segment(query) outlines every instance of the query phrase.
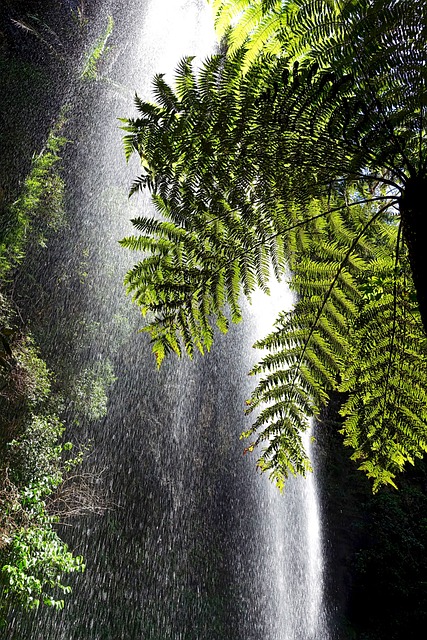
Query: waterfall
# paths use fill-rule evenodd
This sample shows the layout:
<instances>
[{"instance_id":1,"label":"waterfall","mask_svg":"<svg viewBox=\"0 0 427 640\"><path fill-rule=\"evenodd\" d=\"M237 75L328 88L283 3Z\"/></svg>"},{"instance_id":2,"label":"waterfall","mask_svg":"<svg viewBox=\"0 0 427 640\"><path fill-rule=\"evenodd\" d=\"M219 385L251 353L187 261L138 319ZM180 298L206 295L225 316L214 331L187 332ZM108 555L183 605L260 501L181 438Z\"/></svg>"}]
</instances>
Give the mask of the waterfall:
<instances>
[{"instance_id":1,"label":"waterfall","mask_svg":"<svg viewBox=\"0 0 427 640\"><path fill-rule=\"evenodd\" d=\"M271 575L271 592L274 596L274 605L277 611L271 611L272 637L287 640L327 639L329 637L326 622L326 615L323 606L323 570L319 508L317 496L316 480L312 473L304 479L290 477L287 481L283 495L264 476L260 489L259 503L264 505L268 518L263 520L262 534L267 551L266 558L266 576ZM293 303L293 297L284 283L280 283L273 279L270 284L270 298L259 291L252 297L252 305L254 309L252 323L254 340L270 332L274 321L280 311L290 309ZM312 458L312 432L305 432L303 436L303 443L310 458ZM252 363L257 354L252 354Z\"/></svg>"},{"instance_id":2,"label":"waterfall","mask_svg":"<svg viewBox=\"0 0 427 640\"><path fill-rule=\"evenodd\" d=\"M111 392L108 415L94 432L79 435L93 438L93 453L88 462L96 470L103 470L102 480L112 506L103 516L84 516L62 532L72 548L86 557L87 571L72 578L73 591L61 612L42 610L12 619L8 638L18 640L311 640L327 640L328 635L322 611L322 571L319 517L314 478L291 480L282 496L265 477L256 474L254 457L242 456L243 446L238 437L245 427L243 408L252 388L246 374L255 357L250 344L269 330L275 314L274 308L261 318L259 310L266 307L265 301L247 308L246 319L249 328L233 326L227 336L219 335L210 355L190 362L171 359L156 372L148 341L134 330L119 339L113 320L124 306L121 292L106 305L99 303L99 321L113 336L107 346L94 340L92 350L101 352L113 344L117 381ZM138 168L133 164L126 170L116 118L133 114L133 91L146 99L153 73L166 71L171 81L174 67L183 55L207 56L214 42L211 14L202 0L130 0L126 5L118 0L103 1L96 27L101 28L112 13L117 29L103 83L79 105L80 95L75 96L76 123L81 122L84 132L76 138L68 161L67 174L73 177L71 201L79 220L82 215L82 245L74 248L76 255L86 243L96 247L100 262L98 288L105 287L105 265L114 265L114 276L120 279L134 258L118 247L117 240L130 231L129 218L150 206L144 196L127 203L128 187ZM70 301L69 315L75 305L92 310L98 303L91 300ZM273 299L282 304L276 291Z\"/></svg>"}]
</instances>

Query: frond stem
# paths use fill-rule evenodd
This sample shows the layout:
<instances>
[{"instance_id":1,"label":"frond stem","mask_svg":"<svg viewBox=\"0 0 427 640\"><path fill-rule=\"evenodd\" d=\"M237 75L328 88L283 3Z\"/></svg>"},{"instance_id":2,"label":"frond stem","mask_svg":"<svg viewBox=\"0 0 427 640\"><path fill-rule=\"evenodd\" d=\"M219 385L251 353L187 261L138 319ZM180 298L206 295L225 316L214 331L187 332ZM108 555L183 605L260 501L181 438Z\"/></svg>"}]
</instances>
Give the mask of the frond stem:
<instances>
[{"instance_id":1,"label":"frond stem","mask_svg":"<svg viewBox=\"0 0 427 640\"><path fill-rule=\"evenodd\" d=\"M292 387L294 387L300 367L314 332L328 300L337 281L346 264L349 257L356 246L360 239L374 221L381 216L383 212L387 209L389 205L385 205L379 209L379 210L363 227L354 239L342 261L325 295L322 303L318 310L316 317L310 329L309 334L304 344L303 349L298 360L294 376L292 383Z\"/></svg>"},{"instance_id":2,"label":"frond stem","mask_svg":"<svg viewBox=\"0 0 427 640\"><path fill-rule=\"evenodd\" d=\"M399 251L402 229L402 223L399 226L396 244L396 252L394 268L393 298L393 322L389 345L389 355L384 390L384 397L381 424L383 424L385 418L387 403L387 397L391 368L394 356L393 348L396 334L397 316L397 281L399 257Z\"/></svg>"},{"instance_id":3,"label":"frond stem","mask_svg":"<svg viewBox=\"0 0 427 640\"><path fill-rule=\"evenodd\" d=\"M300 227L312 221L323 217L330 214L344 210L352 206L371 203L371 202L389 200L388 204L380 209L371 220L371 223L381 213L391 206L394 206L398 201L397 199L389 196L376 196L378 197L364 199L353 202L347 203L339 207L335 207L315 216L310 217L302 221L284 229L280 230L266 239L254 245L255 247L259 246L287 232Z\"/></svg>"},{"instance_id":4,"label":"frond stem","mask_svg":"<svg viewBox=\"0 0 427 640\"><path fill-rule=\"evenodd\" d=\"M255 244L253 248L255 249L260 246L287 232L305 225L312 221L342 210L352 206L378 201L388 200L387 204L380 208L380 210L373 216L356 237L349 250L344 258L340 268L333 281L314 324L316 325L318 321L329 296L351 252L363 234L370 225L375 220L386 210L391 206L395 205L397 201L392 199L388 196L378 196L378 197L360 200L334 208L285 228ZM190 292L182 301L179 306L190 304L194 295L202 291L205 282L203 280L197 287ZM233 255L226 256L227 263L240 257L246 253L246 249L237 250ZM220 272L223 266L219 266L216 270L209 274L208 278ZM315 327L315 325L309 335L309 341ZM305 352L305 348L302 356L302 358ZM301 365L299 361L298 367Z\"/></svg>"}]
</instances>

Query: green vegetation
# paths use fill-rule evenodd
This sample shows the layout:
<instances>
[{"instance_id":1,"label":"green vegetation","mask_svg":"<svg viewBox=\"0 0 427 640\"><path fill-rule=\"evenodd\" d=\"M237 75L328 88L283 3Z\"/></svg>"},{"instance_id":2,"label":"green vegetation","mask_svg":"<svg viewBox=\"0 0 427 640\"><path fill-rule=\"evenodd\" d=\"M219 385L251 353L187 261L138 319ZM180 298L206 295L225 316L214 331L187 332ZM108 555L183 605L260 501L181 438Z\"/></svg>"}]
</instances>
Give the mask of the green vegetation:
<instances>
[{"instance_id":1,"label":"green vegetation","mask_svg":"<svg viewBox=\"0 0 427 640\"><path fill-rule=\"evenodd\" d=\"M63 607L63 600L52 598L52 589L59 589L65 593L69 593L71 588L61 583L60 576L65 573L84 570L84 565L80 556L73 556L49 525L51 521L47 519L44 528L40 523L40 518L38 525L33 527L27 526L18 530L13 536L9 545L7 560L8 564L2 565L2 577L4 593L12 602L20 604L28 608L38 607L40 603L59 609Z\"/></svg>"},{"instance_id":2,"label":"green vegetation","mask_svg":"<svg viewBox=\"0 0 427 640\"><path fill-rule=\"evenodd\" d=\"M288 473L304 473L310 467L300 438L310 416L318 416L332 391L341 392L344 442L355 450L352 457L373 481L374 491L384 484L394 484L395 475L427 450L426 343L427 313L423 267L424 220L422 198L427 178L427 156L425 146L425 46L420 24L426 23L424 2L399 2L317 3L219 2L221 29L225 25L221 11L232 6L241 21L231 31L239 44L246 29L248 47L211 57L196 75L188 58L177 67L175 89L167 85L160 74L154 78L155 105L135 99L139 117L125 121L125 154L139 153L144 171L130 191L148 187L161 218L138 218L132 222L141 234L121 241L124 246L144 252L144 258L127 274L126 285L135 302L154 319L143 329L150 333L158 364L166 354L210 350L214 334L213 323L227 331L227 306L234 322L241 320L239 294L249 296L256 286L266 289L272 268L277 278L290 275L290 285L299 297L293 312L279 315L274 332L257 344L270 352L253 371L263 375L248 408L265 407L246 436L256 436L247 449L264 446L257 465L282 487ZM263 36L282 46L248 64L247 49L256 55ZM273 21L267 30L262 27L264 19Z\"/></svg>"},{"instance_id":3,"label":"green vegetation","mask_svg":"<svg viewBox=\"0 0 427 640\"><path fill-rule=\"evenodd\" d=\"M238 0L210 0L215 16L215 29L219 38L226 38L228 54L233 54L243 46L245 47L245 58L241 70L245 72L256 59L260 55L270 54L275 55L281 55L283 51L283 39L286 17L280 0L262 2L258 1ZM288 4L287 11L293 10Z\"/></svg>"},{"instance_id":4,"label":"green vegetation","mask_svg":"<svg viewBox=\"0 0 427 640\"><path fill-rule=\"evenodd\" d=\"M61 153L67 141L61 132L66 124L65 115L62 111L47 138L44 150L33 158L31 171L24 181L20 195L6 210L7 221L1 237L0 357L0 619L4 624L9 607L35 608L41 604L57 608L63 607L62 595L70 591L62 576L84 569L83 558L72 553L57 532L57 523L71 516L88 512L103 512L106 507L94 488L94 477L88 472L81 472L75 467L81 464L87 446L72 454L72 443L64 441L65 428L62 416L71 417L75 424L82 420L97 421L107 412L107 391L115 379L110 362L106 359L78 365L55 358L55 374L48 367L34 338L23 321L20 311L34 293L34 277L30 271L37 251L45 252L47 237L67 227L64 205L65 184L61 175ZM44 310L38 310L39 322L33 325L40 344L46 352L48 346L42 338ZM67 323L67 330L82 333L75 323ZM20 299L14 299L17 279L21 285ZM83 287L88 274L82 279L79 269L76 278Z\"/></svg>"},{"instance_id":5,"label":"green vegetation","mask_svg":"<svg viewBox=\"0 0 427 640\"><path fill-rule=\"evenodd\" d=\"M13 279L13 271L22 260L31 243L44 244L44 230L56 227L63 221L63 201L64 183L58 171L61 150L66 139L59 135L64 123L63 113L50 133L44 150L33 159L32 169L23 186L22 193L9 209L8 223L3 231L1 249L1 279L3 291L0 307L2 349L0 353L0 514L0 583L2 596L0 614L2 620L11 604L32 608L42 604L61 608L64 601L56 596L58 590L66 593L69 589L62 581L61 574L84 570L82 558L71 553L55 531L55 523L59 520L49 508L49 501L72 468L81 461L81 455L69 458L70 443L61 443L64 427L58 415L61 405L60 397L52 395L52 375L28 331L20 329L11 303L7 298L7 281Z\"/></svg>"},{"instance_id":6,"label":"green vegetation","mask_svg":"<svg viewBox=\"0 0 427 640\"><path fill-rule=\"evenodd\" d=\"M139 235L123 240L122 245L144 253L144 259L126 277L128 289L149 319L145 329L151 336L158 365L169 352L193 354L210 350L216 332L241 319L240 293L250 296L257 285L266 290L271 273L289 280L298 301L291 313L281 313L273 331L256 345L268 351L252 372L262 377L248 404L248 411L261 410L247 436L247 452L264 447L257 464L282 488L289 473L304 473L311 467L300 438L311 416L321 416L332 394L339 404L339 428L358 465L373 480L374 488L394 484L396 474L420 457L426 449L426 319L416 237L425 238L423 227L417 228L425 179L425 28L425 7L418 1L399 2L315 3L245 0L214 0L219 34L227 36L227 54L215 56L196 75L188 58L178 66L176 88L169 87L159 74L154 81L156 105L137 100L138 118L125 121L127 156L138 152L145 171L131 189L150 188L160 218L134 220ZM90 317L80 307L64 321L62 303L71 293L80 300L86 296L97 310L100 274L93 271L98 249L78 236L78 221L63 234L68 245L77 245L81 262L65 263L56 272L52 289L31 271L34 256L43 253L54 232L67 229L64 207L65 185L60 171L66 113L59 115L40 154L34 156L24 182L10 159L0 190L0 205L5 217L0 232L0 617L5 617L10 606L61 608L68 587L64 575L84 570L84 564L58 536L57 522L87 508L78 479L83 452L73 453L64 438L64 425L100 420L106 413L109 388L115 378L109 356L112 339L95 310ZM374 497L350 487L348 467L340 460L341 478L335 487L341 511L351 505L345 533L355 525L359 536L350 562L356 603L348 618L358 639L409 638L411 625L424 623L426 535L425 471L413 485L404 477L399 493L385 489ZM2 117L11 110L8 96L22 92L22 109L31 104L36 90L47 93L47 76L36 64L0 56L0 72L7 81ZM113 25L110 17L106 29L87 54L80 80L97 80ZM62 43L51 46L48 24L22 18L21 24L56 61L66 64ZM0 132L13 156L40 146L30 141L18 117L14 133ZM103 265L102 295L115 293L115 265ZM29 328L20 315L34 294L38 320ZM123 326L121 340L130 334L125 312L112 320ZM73 14L79 29L84 26L83 4ZM121 559L106 556L100 561L106 571ZM95 337L102 346L96 356L89 355ZM69 358L58 353L57 344L67 345ZM61 246L61 259L71 255ZM212 600L213 613L222 605ZM380 617L385 608L394 614Z\"/></svg>"},{"instance_id":7,"label":"green vegetation","mask_svg":"<svg viewBox=\"0 0 427 640\"><path fill-rule=\"evenodd\" d=\"M71 225L72 203L66 203L66 188L62 168L62 156L68 141L64 131L72 129L72 107L55 105L52 96L52 79L59 94L56 78L59 69L75 68L66 52L68 37L75 43L82 37L87 20L80 5L74 13L69 9L64 10L67 18L73 13L73 25L61 24L61 37L48 23L53 16L39 7L41 15L23 13L24 7L5 7L7 18L13 20L18 36L23 38L23 60L15 52L14 43L0 47L0 68L6 70L4 91L17 101L7 107L13 113L23 112L34 101L38 132L31 130L21 127L18 118L3 130L5 150L0 178L5 186L0 192L2 222L0 234L0 623L5 624L9 612L15 607L34 608L42 605L62 609L64 595L70 591L65 575L85 570L82 557L74 554L60 536L59 526L74 516L89 513L103 513L108 506L100 494L96 471L87 466L79 468L91 443L79 444L77 453L66 437L78 442L80 432L106 415L109 390L115 379L110 357L112 352L108 326L103 328L98 320L99 292L94 292L101 267L92 265L93 252L80 242L78 224ZM88 53L79 81L96 80L101 59L108 49L106 43L113 29L111 16L105 31ZM77 304L73 309L72 317L66 317L66 301L71 292L75 299L90 297L96 320ZM36 41L34 62L28 63L25 54L27 43L23 34ZM52 246L60 247L61 263L48 274L53 256ZM93 345L104 336L109 336L95 354L90 353ZM39 113L40 106L49 102L49 114ZM23 146L15 152L19 160L11 153L17 140ZM39 95L32 86L33 82L44 89ZM124 340L130 327L123 326L121 336ZM128 319L117 314L116 322L124 323ZM52 123L43 142L43 128ZM109 298L103 295L102 304L108 304ZM61 8L54 18L61 21ZM58 344L66 345L66 352L58 348ZM6 126L12 120L7 112ZM42 148L31 156L33 149Z\"/></svg>"},{"instance_id":8,"label":"green vegetation","mask_svg":"<svg viewBox=\"0 0 427 640\"><path fill-rule=\"evenodd\" d=\"M13 326L11 311L2 298L2 318L7 312L9 319L3 331L4 351L2 357L0 375L1 382L0 399L1 418L0 425L0 583L2 595L0 618L4 616L10 603L32 608L42 603L60 608L64 602L55 595L58 588L65 592L69 589L61 582L61 574L84 569L81 558L69 552L66 545L58 536L54 528L58 519L49 509L49 501L72 468L81 461L81 454L71 458L66 456L71 447L70 443L61 443L64 428L55 411L58 407L58 401L51 396L51 375L28 334L24 335Z\"/></svg>"},{"instance_id":9,"label":"green vegetation","mask_svg":"<svg viewBox=\"0 0 427 640\"><path fill-rule=\"evenodd\" d=\"M98 65L108 51L107 42L113 30L114 26L113 18L109 16L105 32L101 35L89 53L87 54L83 70L80 76L82 80L91 81L98 79Z\"/></svg>"},{"instance_id":10,"label":"green vegetation","mask_svg":"<svg viewBox=\"0 0 427 640\"><path fill-rule=\"evenodd\" d=\"M1 230L0 241L0 278L4 279L8 271L16 266L22 261L24 254L24 248L28 240L28 236L31 230L31 241L43 245L45 241L43 233L39 229L53 229L57 230L64 221L63 199L64 195L64 182L57 169L61 151L67 141L61 134L65 121L65 109L50 132L44 149L38 155L33 158L31 172L25 180L21 193L17 199L8 209L6 213L7 219Z\"/></svg>"},{"instance_id":11,"label":"green vegetation","mask_svg":"<svg viewBox=\"0 0 427 640\"><path fill-rule=\"evenodd\" d=\"M69 389L69 396L75 412L86 417L91 420L98 420L107 414L107 390L116 379L114 375L112 366L110 362L107 360L100 363L96 363L90 368L84 368Z\"/></svg>"}]
</instances>

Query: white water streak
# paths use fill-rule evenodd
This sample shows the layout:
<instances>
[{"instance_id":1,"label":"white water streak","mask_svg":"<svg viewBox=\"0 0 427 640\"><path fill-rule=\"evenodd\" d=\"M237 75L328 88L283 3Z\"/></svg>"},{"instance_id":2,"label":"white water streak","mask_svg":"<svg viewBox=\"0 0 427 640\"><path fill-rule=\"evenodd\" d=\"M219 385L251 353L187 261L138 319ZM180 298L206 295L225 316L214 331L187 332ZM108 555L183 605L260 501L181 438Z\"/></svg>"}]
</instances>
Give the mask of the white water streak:
<instances>
[{"instance_id":1,"label":"white water streak","mask_svg":"<svg viewBox=\"0 0 427 640\"><path fill-rule=\"evenodd\" d=\"M273 589L277 606L276 616L271 621L271 637L277 640L327 640L328 633L324 628L322 607L323 587L323 570L320 517L315 477L314 473L308 475L306 479L288 479L284 493L280 495L278 491L269 480L265 477L264 498L267 505L269 526L265 527L266 548L270 549L270 557L265 559L267 569L266 574L273 572ZM272 331L274 322L279 312L291 309L293 302L292 294L285 284L273 280L270 284L270 297L259 291L252 296L257 339L265 336ZM307 453L311 458L312 450L311 440L312 434L311 429L302 436Z\"/></svg>"}]
</instances>

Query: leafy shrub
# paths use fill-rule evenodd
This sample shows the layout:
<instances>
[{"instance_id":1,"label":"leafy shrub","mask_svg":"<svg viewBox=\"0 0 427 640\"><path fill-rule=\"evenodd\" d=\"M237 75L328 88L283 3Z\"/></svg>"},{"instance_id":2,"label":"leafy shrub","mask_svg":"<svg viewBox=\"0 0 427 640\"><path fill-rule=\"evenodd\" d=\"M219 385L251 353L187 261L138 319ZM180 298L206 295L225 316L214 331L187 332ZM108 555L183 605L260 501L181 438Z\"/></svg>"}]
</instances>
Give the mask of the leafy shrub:
<instances>
[{"instance_id":1,"label":"leafy shrub","mask_svg":"<svg viewBox=\"0 0 427 640\"><path fill-rule=\"evenodd\" d=\"M58 228L64 219L63 209L64 183L58 172L58 164L61 159L59 152L67 141L60 133L65 123L65 111L63 111L49 134L44 150L33 159L31 172L26 179L21 193L17 200L9 207L7 214L7 223L0 235L0 276L4 277L9 270L21 262L24 256L23 248L28 238L29 231L35 223L42 227L49 227ZM41 230L32 236L40 244L44 245L45 239Z\"/></svg>"},{"instance_id":2,"label":"leafy shrub","mask_svg":"<svg viewBox=\"0 0 427 640\"><path fill-rule=\"evenodd\" d=\"M70 397L73 403L75 412L92 420L97 420L103 417L107 411L107 403L108 399L107 392L109 386L116 380L111 363L108 360L103 362L97 363L90 368L85 368L82 372L76 379L70 391Z\"/></svg>"},{"instance_id":3,"label":"leafy shrub","mask_svg":"<svg viewBox=\"0 0 427 640\"><path fill-rule=\"evenodd\" d=\"M25 396L28 405L32 407L36 406L45 400L49 396L51 384L51 375L44 360L39 355L38 350L34 344L33 339L28 335L20 337L12 346L13 347L14 365L11 372L11 380L13 392L16 396Z\"/></svg>"},{"instance_id":4,"label":"leafy shrub","mask_svg":"<svg viewBox=\"0 0 427 640\"><path fill-rule=\"evenodd\" d=\"M57 444L65 429L56 415L33 415L24 432L20 438L15 439L8 443L8 462L11 469L11 479L18 485L27 485L30 481L37 482L47 476L56 476L60 464L63 445Z\"/></svg>"},{"instance_id":5,"label":"leafy shrub","mask_svg":"<svg viewBox=\"0 0 427 640\"><path fill-rule=\"evenodd\" d=\"M3 344L5 365L1 369L2 375L0 429L1 456L0 461L0 624L5 622L6 609L11 605L20 605L28 608L37 607L40 603L58 608L62 607L62 601L55 594L58 590L66 593L70 589L62 583L62 574L83 570L84 566L81 558L72 554L58 536L54 528L57 520L49 512L48 504L70 470L82 461L82 454L67 458L64 454L72 448L70 443L60 443L65 428L57 415L52 411L51 384L52 375L30 336L11 330L11 334L4 337ZM8 327L10 318L7 312L7 305L3 298L4 316Z\"/></svg>"},{"instance_id":6,"label":"leafy shrub","mask_svg":"<svg viewBox=\"0 0 427 640\"><path fill-rule=\"evenodd\" d=\"M62 583L61 574L79 571L83 571L85 567L81 556L74 556L52 528L50 519L46 518L45 524L19 529L13 537L8 548L8 563L2 566L0 580L2 584L4 594L11 602L22 605L27 608L38 607L40 603L57 608L62 608L64 603L62 599L56 599L52 592L59 590L66 594L72 589Z\"/></svg>"},{"instance_id":7,"label":"leafy shrub","mask_svg":"<svg viewBox=\"0 0 427 640\"><path fill-rule=\"evenodd\" d=\"M81 455L65 460L63 454L71 449L71 443L57 444L63 430L63 425L56 416L33 416L22 437L9 443L9 466L3 469L0 490L0 507L2 514L0 521L0 586L2 590L3 601L0 607L0 623L8 605L20 605L31 609L42 604L62 609L63 601L54 594L59 590L66 594L71 589L62 582L62 574L84 570L82 557L73 555L54 529L57 519L49 513L47 502L62 483L66 474L81 461Z\"/></svg>"}]
</instances>

